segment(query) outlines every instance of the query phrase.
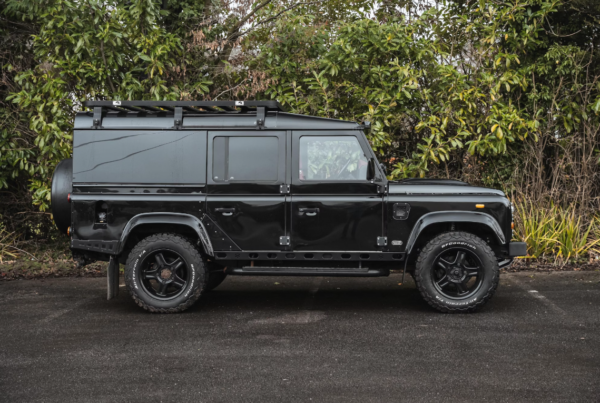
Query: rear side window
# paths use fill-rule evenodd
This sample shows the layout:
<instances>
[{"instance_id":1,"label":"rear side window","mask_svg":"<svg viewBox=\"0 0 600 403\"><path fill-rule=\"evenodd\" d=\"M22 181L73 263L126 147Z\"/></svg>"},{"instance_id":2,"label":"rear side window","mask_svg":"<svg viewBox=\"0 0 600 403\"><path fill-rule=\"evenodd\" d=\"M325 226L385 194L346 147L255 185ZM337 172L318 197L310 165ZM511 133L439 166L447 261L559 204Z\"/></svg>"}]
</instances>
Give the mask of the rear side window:
<instances>
[{"instance_id":1,"label":"rear side window","mask_svg":"<svg viewBox=\"0 0 600 403\"><path fill-rule=\"evenodd\" d=\"M278 137L262 136L216 136L213 142L213 181L218 182L272 182L278 180L279 154L279 141Z\"/></svg>"},{"instance_id":2,"label":"rear side window","mask_svg":"<svg viewBox=\"0 0 600 403\"><path fill-rule=\"evenodd\" d=\"M352 136L301 136L300 141L299 179L305 181L342 181L367 180L367 172L368 160L363 151L356 137Z\"/></svg>"},{"instance_id":3,"label":"rear side window","mask_svg":"<svg viewBox=\"0 0 600 403\"><path fill-rule=\"evenodd\" d=\"M131 130L80 130L75 132L73 148L73 183L159 184L206 184L206 131L163 131L149 130L145 131Z\"/></svg>"}]
</instances>

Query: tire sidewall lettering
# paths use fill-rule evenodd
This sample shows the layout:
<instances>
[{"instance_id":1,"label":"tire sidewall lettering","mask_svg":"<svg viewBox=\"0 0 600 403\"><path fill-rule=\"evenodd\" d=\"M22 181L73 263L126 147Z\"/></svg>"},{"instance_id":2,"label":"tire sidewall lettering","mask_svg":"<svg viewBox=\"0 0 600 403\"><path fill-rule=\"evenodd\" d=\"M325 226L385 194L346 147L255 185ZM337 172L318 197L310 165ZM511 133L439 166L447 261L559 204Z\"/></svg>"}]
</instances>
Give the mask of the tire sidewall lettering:
<instances>
[{"instance_id":1,"label":"tire sidewall lettering","mask_svg":"<svg viewBox=\"0 0 600 403\"><path fill-rule=\"evenodd\" d=\"M477 250L477 247L467 242L459 241L451 241L453 242L448 242L444 244L440 245L442 249L446 248L450 246L466 246L474 250Z\"/></svg>"},{"instance_id":2,"label":"tire sidewall lettering","mask_svg":"<svg viewBox=\"0 0 600 403\"><path fill-rule=\"evenodd\" d=\"M163 234L167 236L152 235L144 239L132 250L126 269L126 284L131 294L141 307L152 312L178 312L188 308L199 296L202 289L198 287L198 282L202 280L204 264L203 257L197 251L194 245L184 238L173 234ZM160 300L156 299L146 291L142 283L142 269L146 260L150 254L163 249L177 253L183 260L188 270L187 277L189 281L185 290L174 299Z\"/></svg>"},{"instance_id":3,"label":"tire sidewall lettering","mask_svg":"<svg viewBox=\"0 0 600 403\"><path fill-rule=\"evenodd\" d=\"M476 297L467 299L467 300L462 301L458 301L448 300L436 295L435 298L439 301L445 304L455 306L466 306L477 303L478 298Z\"/></svg>"},{"instance_id":4,"label":"tire sidewall lettering","mask_svg":"<svg viewBox=\"0 0 600 403\"><path fill-rule=\"evenodd\" d=\"M132 275L132 279L135 289L139 289L137 282L137 271L138 265L140 258L138 257L135 261L133 266Z\"/></svg>"},{"instance_id":5,"label":"tire sidewall lettering","mask_svg":"<svg viewBox=\"0 0 600 403\"><path fill-rule=\"evenodd\" d=\"M192 278L191 279L190 285L188 288L187 292L185 293L185 297L188 297L193 287L195 280L196 272L195 274L195 269L193 264L190 264Z\"/></svg>"}]
</instances>

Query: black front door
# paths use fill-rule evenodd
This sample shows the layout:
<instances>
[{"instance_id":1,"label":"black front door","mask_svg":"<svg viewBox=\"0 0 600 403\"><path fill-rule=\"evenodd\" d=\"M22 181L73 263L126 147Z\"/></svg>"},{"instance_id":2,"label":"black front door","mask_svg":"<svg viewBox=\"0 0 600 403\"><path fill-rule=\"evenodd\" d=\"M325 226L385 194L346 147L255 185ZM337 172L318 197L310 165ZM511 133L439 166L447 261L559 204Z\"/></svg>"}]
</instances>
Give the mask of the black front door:
<instances>
[{"instance_id":1,"label":"black front door","mask_svg":"<svg viewBox=\"0 0 600 403\"><path fill-rule=\"evenodd\" d=\"M286 158L286 132L262 131L216 131L208 133L207 183L207 214L242 251L267 250L280 250L280 236L286 235L286 194L281 192L281 185L285 184ZM226 245L220 248L215 245L227 243L213 242L216 250L227 250Z\"/></svg>"},{"instance_id":2,"label":"black front door","mask_svg":"<svg viewBox=\"0 0 600 403\"><path fill-rule=\"evenodd\" d=\"M376 183L367 179L368 164L369 158L374 158L364 136L359 131L345 132L324 132L320 133L295 131L292 136L292 156L291 239L292 249L300 251L378 251L377 238L382 236L383 202Z\"/></svg>"}]
</instances>

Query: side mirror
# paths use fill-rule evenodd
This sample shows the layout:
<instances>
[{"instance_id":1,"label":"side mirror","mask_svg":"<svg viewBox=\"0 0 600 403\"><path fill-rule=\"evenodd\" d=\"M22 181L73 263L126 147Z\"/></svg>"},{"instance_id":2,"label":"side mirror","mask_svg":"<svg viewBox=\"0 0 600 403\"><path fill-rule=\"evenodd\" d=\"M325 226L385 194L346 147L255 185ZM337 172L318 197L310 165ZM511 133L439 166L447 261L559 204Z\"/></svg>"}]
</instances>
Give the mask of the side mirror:
<instances>
[{"instance_id":1,"label":"side mirror","mask_svg":"<svg viewBox=\"0 0 600 403\"><path fill-rule=\"evenodd\" d=\"M375 178L375 161L372 157L368 162L367 173L367 180L374 180Z\"/></svg>"},{"instance_id":2,"label":"side mirror","mask_svg":"<svg viewBox=\"0 0 600 403\"><path fill-rule=\"evenodd\" d=\"M380 166L385 175L387 175L387 168L385 164L384 163L380 163Z\"/></svg>"}]
</instances>

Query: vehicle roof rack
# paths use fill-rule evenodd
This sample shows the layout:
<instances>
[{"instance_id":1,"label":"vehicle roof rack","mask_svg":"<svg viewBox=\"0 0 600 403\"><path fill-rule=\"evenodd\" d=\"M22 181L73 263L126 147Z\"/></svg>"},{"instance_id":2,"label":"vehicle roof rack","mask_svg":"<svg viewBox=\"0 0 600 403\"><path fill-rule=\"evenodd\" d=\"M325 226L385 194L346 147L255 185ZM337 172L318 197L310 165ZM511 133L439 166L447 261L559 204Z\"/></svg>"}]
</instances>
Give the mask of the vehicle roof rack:
<instances>
[{"instance_id":1,"label":"vehicle roof rack","mask_svg":"<svg viewBox=\"0 0 600 403\"><path fill-rule=\"evenodd\" d=\"M190 114L201 114L230 113L235 114L256 113L257 118L255 124L259 130L264 129L266 113L272 111L285 112L284 108L276 101L118 101L84 101L84 107L92 109L93 113L93 124L92 128L97 129L102 127L103 114L110 111L121 113L144 113L155 114L167 112L172 112L174 117L174 129L181 129L184 116Z\"/></svg>"},{"instance_id":2,"label":"vehicle roof rack","mask_svg":"<svg viewBox=\"0 0 600 403\"><path fill-rule=\"evenodd\" d=\"M94 109L94 113L98 111L96 108L102 108L108 111L125 112L143 112L148 113L171 112L175 112L175 108L181 108L182 113L246 113L258 112L258 108L264 108L264 112L271 111L275 111L286 112L283 107L278 101L84 101L84 107Z\"/></svg>"}]
</instances>

